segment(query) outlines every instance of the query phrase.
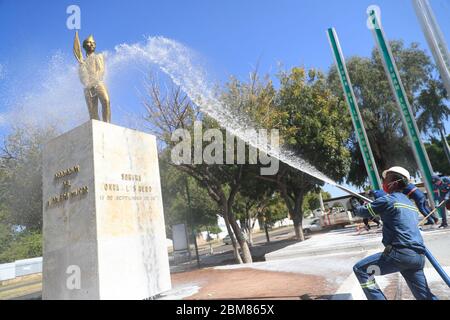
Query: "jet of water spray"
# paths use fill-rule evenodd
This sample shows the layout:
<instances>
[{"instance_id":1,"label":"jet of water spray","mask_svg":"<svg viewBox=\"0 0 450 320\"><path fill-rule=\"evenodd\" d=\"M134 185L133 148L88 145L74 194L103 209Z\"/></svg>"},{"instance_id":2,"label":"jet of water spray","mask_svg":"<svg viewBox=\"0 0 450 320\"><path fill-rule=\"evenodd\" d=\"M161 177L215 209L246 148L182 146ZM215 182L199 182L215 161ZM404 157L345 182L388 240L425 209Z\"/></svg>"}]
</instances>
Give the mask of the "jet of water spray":
<instances>
[{"instance_id":1,"label":"jet of water spray","mask_svg":"<svg viewBox=\"0 0 450 320\"><path fill-rule=\"evenodd\" d=\"M224 128L232 134L252 146L298 170L334 186L338 186L337 183L318 170L302 158L290 151L282 147L276 148L269 144L262 144L258 139L257 134L250 134L251 129L248 119L237 116L215 97L214 91L208 84L205 71L199 66L194 63L193 54L187 47L175 41L162 37L150 37L145 44L135 44L131 45L125 44L116 47L116 54L115 59L122 61L125 59L143 59L158 65L172 80L177 85L188 95L190 99L200 107L202 111L217 121Z\"/></svg>"}]
</instances>

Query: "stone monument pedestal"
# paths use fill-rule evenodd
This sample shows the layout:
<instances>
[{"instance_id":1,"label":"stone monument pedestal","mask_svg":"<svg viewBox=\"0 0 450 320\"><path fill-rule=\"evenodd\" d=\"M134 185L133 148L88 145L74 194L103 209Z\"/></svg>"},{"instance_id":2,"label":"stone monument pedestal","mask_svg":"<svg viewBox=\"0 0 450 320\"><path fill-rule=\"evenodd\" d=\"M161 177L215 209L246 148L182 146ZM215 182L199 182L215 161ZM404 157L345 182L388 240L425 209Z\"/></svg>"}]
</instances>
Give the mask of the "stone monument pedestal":
<instances>
[{"instance_id":1,"label":"stone monument pedestal","mask_svg":"<svg viewBox=\"0 0 450 320\"><path fill-rule=\"evenodd\" d=\"M43 282L43 299L146 299L171 289L171 285L162 202L156 139L151 135L99 121L92 120L51 141L45 146L43 160L43 235L44 239Z\"/></svg>"}]
</instances>

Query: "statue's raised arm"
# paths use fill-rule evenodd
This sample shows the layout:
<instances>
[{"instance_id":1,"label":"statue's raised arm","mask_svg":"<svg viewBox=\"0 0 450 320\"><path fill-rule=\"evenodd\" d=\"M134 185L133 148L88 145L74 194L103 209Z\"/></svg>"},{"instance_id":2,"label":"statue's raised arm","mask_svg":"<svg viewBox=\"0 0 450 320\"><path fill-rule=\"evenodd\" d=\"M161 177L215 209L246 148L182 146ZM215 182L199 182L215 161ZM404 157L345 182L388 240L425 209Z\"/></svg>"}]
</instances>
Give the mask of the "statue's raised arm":
<instances>
[{"instance_id":1,"label":"statue's raised arm","mask_svg":"<svg viewBox=\"0 0 450 320\"><path fill-rule=\"evenodd\" d=\"M78 31L76 31L73 48L73 52L75 56L79 63L83 63L84 61L84 60L80 44L79 36L78 35Z\"/></svg>"}]
</instances>

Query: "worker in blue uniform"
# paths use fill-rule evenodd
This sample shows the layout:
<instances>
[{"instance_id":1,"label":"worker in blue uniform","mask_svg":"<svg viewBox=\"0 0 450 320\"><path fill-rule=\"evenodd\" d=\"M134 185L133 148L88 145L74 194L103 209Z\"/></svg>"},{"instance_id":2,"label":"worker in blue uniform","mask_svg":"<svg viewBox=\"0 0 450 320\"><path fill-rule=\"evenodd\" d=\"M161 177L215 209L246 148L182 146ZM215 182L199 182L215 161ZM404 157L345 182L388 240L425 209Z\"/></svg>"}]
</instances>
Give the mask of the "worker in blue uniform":
<instances>
[{"instance_id":1,"label":"worker in blue uniform","mask_svg":"<svg viewBox=\"0 0 450 320\"><path fill-rule=\"evenodd\" d=\"M383 190L388 194L377 199L373 202L357 208L356 214L362 217L368 217L380 216L383 223L383 237L382 242L385 247L385 251L368 257L355 264L353 270L368 300L386 300L385 296L378 286L374 278L375 276L400 272L405 279L411 291L416 299L425 300L437 300L436 296L430 291L423 270L425 263L425 248L417 221L418 210L402 191L407 185L410 179L410 174L406 169L399 167L394 167L383 172Z\"/></svg>"},{"instance_id":2,"label":"worker in blue uniform","mask_svg":"<svg viewBox=\"0 0 450 320\"><path fill-rule=\"evenodd\" d=\"M450 209L450 178L448 177L440 177L436 175L435 174L432 178L434 192L436 195L439 203L440 203L445 200L446 202L446 206L444 206L441 210L442 223L441 224L439 228L447 228L448 226L446 214L446 209Z\"/></svg>"},{"instance_id":3,"label":"worker in blue uniform","mask_svg":"<svg viewBox=\"0 0 450 320\"><path fill-rule=\"evenodd\" d=\"M409 183L403 191L404 194L415 203L421 214L425 217L429 216L431 209L428 207L427 203L427 199L424 193L417 187L413 184ZM433 225L438 223L439 221L440 220L433 215L430 215L432 216L428 217L426 225Z\"/></svg>"}]
</instances>

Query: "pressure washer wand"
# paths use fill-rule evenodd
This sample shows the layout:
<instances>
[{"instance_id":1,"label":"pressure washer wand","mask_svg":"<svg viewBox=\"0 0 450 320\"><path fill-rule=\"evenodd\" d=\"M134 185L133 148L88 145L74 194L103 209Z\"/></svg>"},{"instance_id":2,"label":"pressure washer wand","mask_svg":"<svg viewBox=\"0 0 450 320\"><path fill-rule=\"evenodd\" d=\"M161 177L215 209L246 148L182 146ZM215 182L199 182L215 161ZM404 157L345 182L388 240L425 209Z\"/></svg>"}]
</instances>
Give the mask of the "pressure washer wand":
<instances>
[{"instance_id":1,"label":"pressure washer wand","mask_svg":"<svg viewBox=\"0 0 450 320\"><path fill-rule=\"evenodd\" d=\"M367 202L372 202L374 201L352 190L337 184L335 184L336 187L344 191L361 199Z\"/></svg>"}]
</instances>

